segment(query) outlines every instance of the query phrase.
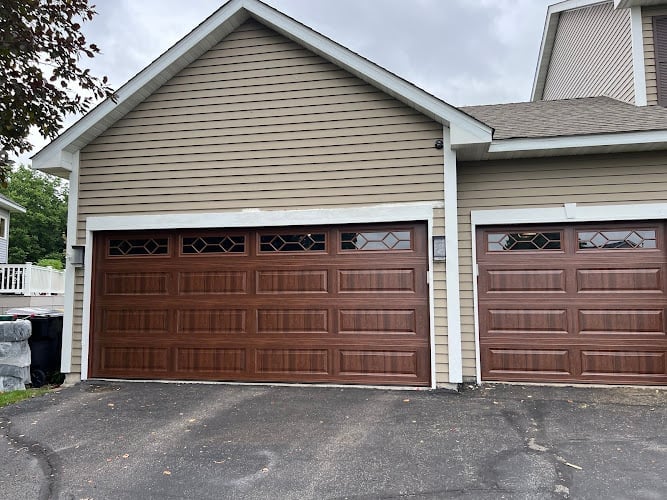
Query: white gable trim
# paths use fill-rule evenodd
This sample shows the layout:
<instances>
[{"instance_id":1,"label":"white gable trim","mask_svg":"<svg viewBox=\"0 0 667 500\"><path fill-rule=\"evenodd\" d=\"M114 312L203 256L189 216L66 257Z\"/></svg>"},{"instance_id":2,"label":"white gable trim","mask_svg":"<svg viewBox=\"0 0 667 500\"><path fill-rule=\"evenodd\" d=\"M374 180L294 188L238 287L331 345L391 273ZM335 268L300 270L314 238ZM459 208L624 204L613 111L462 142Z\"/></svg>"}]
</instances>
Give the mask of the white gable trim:
<instances>
[{"instance_id":1,"label":"white gable trim","mask_svg":"<svg viewBox=\"0 0 667 500\"><path fill-rule=\"evenodd\" d=\"M483 123L353 52L258 0L231 0L118 90L116 103L108 99L100 104L33 157L33 167L39 169L71 169L62 159L62 151L73 152L82 148L146 98L160 86L222 39L250 17L255 19L346 70L358 77L435 120L452 128L453 146L491 142L492 129Z\"/></svg>"}]
</instances>

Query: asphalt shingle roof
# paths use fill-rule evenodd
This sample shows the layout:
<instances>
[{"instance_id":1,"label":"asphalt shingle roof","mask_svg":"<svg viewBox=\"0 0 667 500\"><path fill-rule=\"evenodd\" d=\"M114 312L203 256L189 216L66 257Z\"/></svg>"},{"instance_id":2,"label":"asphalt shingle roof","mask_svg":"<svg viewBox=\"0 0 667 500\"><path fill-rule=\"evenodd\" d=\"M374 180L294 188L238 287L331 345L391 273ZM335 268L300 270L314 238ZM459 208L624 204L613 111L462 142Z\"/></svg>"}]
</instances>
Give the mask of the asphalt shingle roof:
<instances>
[{"instance_id":1,"label":"asphalt shingle roof","mask_svg":"<svg viewBox=\"0 0 667 500\"><path fill-rule=\"evenodd\" d=\"M667 130L667 109L659 106L636 106L607 97L592 97L587 98L460 107L460 109L495 129L494 140L517 138L536 138L659 130Z\"/></svg>"}]
</instances>

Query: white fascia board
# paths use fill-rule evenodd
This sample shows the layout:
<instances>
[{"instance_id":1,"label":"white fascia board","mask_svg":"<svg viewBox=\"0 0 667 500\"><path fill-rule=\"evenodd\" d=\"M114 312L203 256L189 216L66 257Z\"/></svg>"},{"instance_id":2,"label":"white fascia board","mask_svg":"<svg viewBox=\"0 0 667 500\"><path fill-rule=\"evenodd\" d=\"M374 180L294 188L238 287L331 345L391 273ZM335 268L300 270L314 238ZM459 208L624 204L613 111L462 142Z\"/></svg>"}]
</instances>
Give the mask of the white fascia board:
<instances>
[{"instance_id":1,"label":"white fascia board","mask_svg":"<svg viewBox=\"0 0 667 500\"><path fill-rule=\"evenodd\" d=\"M620 9L636 7L661 5L665 3L665 0L614 0L614 6L616 9Z\"/></svg>"},{"instance_id":2,"label":"white fascia board","mask_svg":"<svg viewBox=\"0 0 667 500\"><path fill-rule=\"evenodd\" d=\"M26 213L26 209L24 207L17 203L0 195L0 208L4 209L10 212Z\"/></svg>"},{"instance_id":3,"label":"white fascia board","mask_svg":"<svg viewBox=\"0 0 667 500\"><path fill-rule=\"evenodd\" d=\"M635 99L635 105L640 106L647 106L647 100L644 52L643 27L641 7L633 7L630 9L631 23L632 53L633 55L633 74Z\"/></svg>"},{"instance_id":4,"label":"white fascia board","mask_svg":"<svg viewBox=\"0 0 667 500\"><path fill-rule=\"evenodd\" d=\"M621 133L599 134L541 138L529 138L509 139L494 141L489 148L489 154L527 151L531 152L577 148L633 145L648 144L660 144L667 143L667 131L662 130L646 131Z\"/></svg>"}]
</instances>

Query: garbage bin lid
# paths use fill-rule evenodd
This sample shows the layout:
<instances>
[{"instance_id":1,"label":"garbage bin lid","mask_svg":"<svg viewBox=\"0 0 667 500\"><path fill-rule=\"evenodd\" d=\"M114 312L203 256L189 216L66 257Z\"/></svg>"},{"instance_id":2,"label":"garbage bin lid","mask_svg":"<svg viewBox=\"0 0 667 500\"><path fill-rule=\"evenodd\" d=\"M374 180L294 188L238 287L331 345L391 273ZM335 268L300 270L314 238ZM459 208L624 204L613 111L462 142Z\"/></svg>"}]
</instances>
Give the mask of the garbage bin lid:
<instances>
[{"instance_id":1,"label":"garbage bin lid","mask_svg":"<svg viewBox=\"0 0 667 500\"><path fill-rule=\"evenodd\" d=\"M45 316L49 317L56 316L62 316L63 312L61 311L43 308L37 307L30 308L29 306L24 308L13 308L6 311L6 314L10 314L16 316L27 316L31 317L36 316Z\"/></svg>"}]
</instances>

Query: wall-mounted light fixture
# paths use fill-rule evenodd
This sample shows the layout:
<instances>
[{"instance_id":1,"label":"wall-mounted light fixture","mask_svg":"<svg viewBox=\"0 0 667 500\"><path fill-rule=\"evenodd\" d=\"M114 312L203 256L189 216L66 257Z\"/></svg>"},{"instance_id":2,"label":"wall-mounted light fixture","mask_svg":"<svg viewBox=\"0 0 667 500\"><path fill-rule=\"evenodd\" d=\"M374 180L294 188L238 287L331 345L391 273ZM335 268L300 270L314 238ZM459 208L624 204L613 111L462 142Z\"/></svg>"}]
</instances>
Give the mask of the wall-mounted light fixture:
<instances>
[{"instance_id":1,"label":"wall-mounted light fixture","mask_svg":"<svg viewBox=\"0 0 667 500\"><path fill-rule=\"evenodd\" d=\"M433 242L433 261L446 261L446 243L445 236L433 236L432 240Z\"/></svg>"},{"instance_id":2,"label":"wall-mounted light fixture","mask_svg":"<svg viewBox=\"0 0 667 500\"><path fill-rule=\"evenodd\" d=\"M68 259L70 264L75 267L83 267L85 260L85 245L72 245L70 254L68 255L69 259Z\"/></svg>"}]
</instances>

